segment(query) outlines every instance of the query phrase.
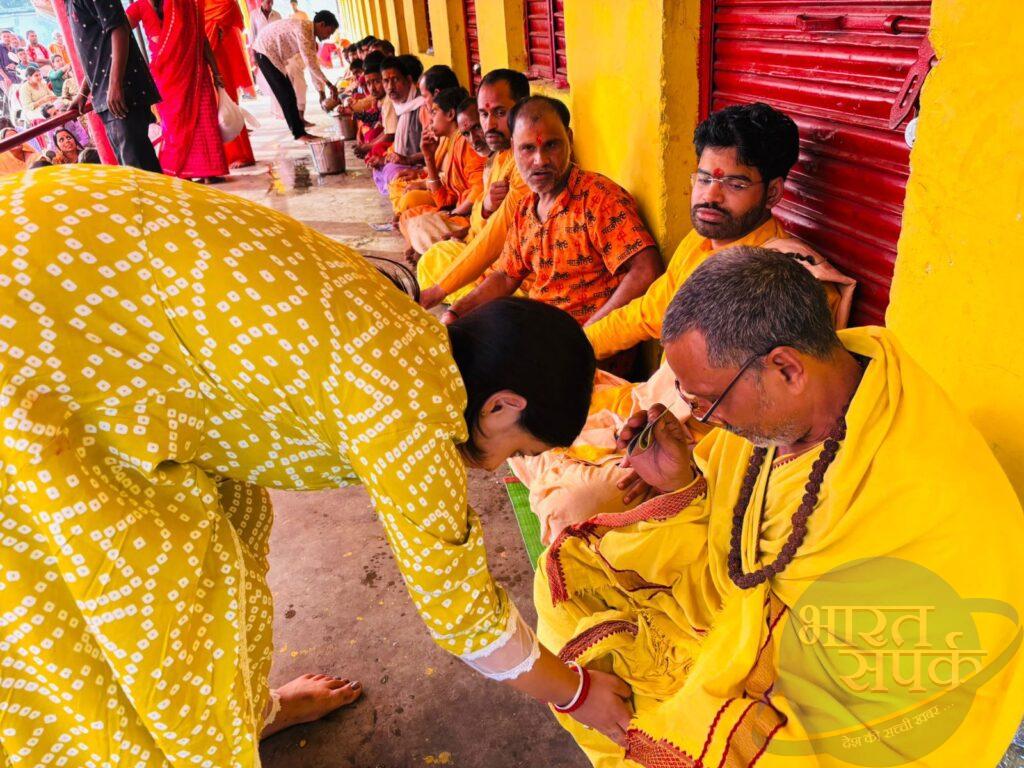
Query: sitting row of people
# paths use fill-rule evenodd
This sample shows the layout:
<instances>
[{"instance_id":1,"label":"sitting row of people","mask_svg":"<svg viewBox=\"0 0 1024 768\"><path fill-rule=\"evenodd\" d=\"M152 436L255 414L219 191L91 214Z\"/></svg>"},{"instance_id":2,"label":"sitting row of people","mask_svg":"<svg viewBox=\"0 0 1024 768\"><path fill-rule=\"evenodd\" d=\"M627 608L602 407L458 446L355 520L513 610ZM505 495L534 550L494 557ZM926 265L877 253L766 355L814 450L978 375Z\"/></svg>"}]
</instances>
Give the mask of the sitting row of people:
<instances>
[{"instance_id":1,"label":"sitting row of people","mask_svg":"<svg viewBox=\"0 0 1024 768\"><path fill-rule=\"evenodd\" d=\"M402 233L417 256L424 307L450 302L441 319L455 325L500 298L519 292L568 312L583 328L600 362L585 428L571 447L516 454L507 463L527 487L548 548L539 562L535 590L541 644L579 666L583 698L589 674L614 673L631 689L631 721L593 730L564 710L555 713L596 766L763 764L800 749L843 758L842 738L875 745L866 760L903 758L922 765L946 765L981 750L980 724L1000 710L997 695L972 704L959 673L909 687L890 675L882 701L866 694L858 676L815 630L814 619L832 603L866 604L900 582L945 621L959 609L943 601L949 584L965 595L978 586L957 567L950 542L967 537L985 552L1000 547L990 534L975 535L957 510L970 499L964 483L933 509L930 490L955 471L938 443L916 449L913 465L924 483L901 483L898 457L932 424L956 434L971 429L883 329L845 330L856 283L786 230L774 213L799 154L799 130L787 114L762 103L739 105L713 113L695 129L690 208L692 228L662 273L660 254L628 191L574 161L570 113L560 101L530 94L522 74L500 69L483 78L474 109L464 103L454 108L458 127L486 156L479 192L464 230L453 220L418 239L413 217L430 177L430 139L421 142L423 172L399 171L387 187ZM1000 526L1019 526L1013 494L989 452L972 430L971 468L987 477L986 505L999 508ZM613 374L616 357L651 339L665 343L665 359L652 376L635 384ZM930 723L917 744L900 739L899 718L910 712L923 727L932 695L947 695L956 721ZM982 576L984 594L1007 605L1013 601L1004 577L995 567ZM847 632L843 648L859 657L877 650L872 638ZM1013 648L1009 623L987 637L991 655ZM450 110L455 96L428 92L429 114ZM451 113L428 128L448 135ZM899 514L901 536L887 535L887 524ZM1002 717L1001 733L1011 730L1015 715ZM921 624L918 645L935 640ZM975 729L956 726L969 712Z\"/></svg>"}]
</instances>

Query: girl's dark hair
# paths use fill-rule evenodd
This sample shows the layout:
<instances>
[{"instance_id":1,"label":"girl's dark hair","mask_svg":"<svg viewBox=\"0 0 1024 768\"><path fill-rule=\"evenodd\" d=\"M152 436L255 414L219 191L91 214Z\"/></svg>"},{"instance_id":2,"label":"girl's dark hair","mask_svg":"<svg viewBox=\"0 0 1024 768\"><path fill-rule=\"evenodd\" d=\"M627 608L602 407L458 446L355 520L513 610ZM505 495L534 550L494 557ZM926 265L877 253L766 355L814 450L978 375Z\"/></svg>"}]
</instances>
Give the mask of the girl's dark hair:
<instances>
[{"instance_id":1,"label":"girl's dark hair","mask_svg":"<svg viewBox=\"0 0 1024 768\"><path fill-rule=\"evenodd\" d=\"M453 355L467 391L465 418L470 433L466 451L477 458L480 452L473 442L482 409L488 398L501 390L509 390L527 399L519 424L537 439L551 446L569 446L581 432L588 414L593 387L596 364L593 350L580 326L570 315L555 307L528 299L508 297L489 302L448 325Z\"/></svg>"},{"instance_id":2,"label":"girl's dark hair","mask_svg":"<svg viewBox=\"0 0 1024 768\"><path fill-rule=\"evenodd\" d=\"M434 104L443 112L453 112L458 113L458 108L461 103L468 98L468 93L463 87L452 87L440 91L434 97Z\"/></svg>"},{"instance_id":3,"label":"girl's dark hair","mask_svg":"<svg viewBox=\"0 0 1024 768\"><path fill-rule=\"evenodd\" d=\"M435 95L441 91L447 89L459 87L459 82L457 76L451 68L445 65L433 65L423 73L423 84L429 92Z\"/></svg>"}]
</instances>

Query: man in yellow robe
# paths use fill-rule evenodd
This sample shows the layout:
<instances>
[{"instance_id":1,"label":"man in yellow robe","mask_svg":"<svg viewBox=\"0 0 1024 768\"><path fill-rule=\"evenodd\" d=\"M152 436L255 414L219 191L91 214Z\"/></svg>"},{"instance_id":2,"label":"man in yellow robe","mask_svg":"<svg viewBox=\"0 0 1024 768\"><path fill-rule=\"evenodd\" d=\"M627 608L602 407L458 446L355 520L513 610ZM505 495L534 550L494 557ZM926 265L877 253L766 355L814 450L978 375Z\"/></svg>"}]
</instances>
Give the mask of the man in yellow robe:
<instances>
[{"instance_id":1,"label":"man in yellow robe","mask_svg":"<svg viewBox=\"0 0 1024 768\"><path fill-rule=\"evenodd\" d=\"M633 687L635 713L624 750L602 735L561 720L599 768L614 766L993 766L1004 752L1024 709L1024 671L1019 650L1024 599L1014 574L1024 555L1024 521L1016 495L983 438L883 327L835 331L820 283L782 253L738 246L699 266L674 298L663 321L662 338L677 387L697 418L718 426L691 453L682 426L659 406L629 421L622 443L653 421L653 437L634 448L628 463L662 494L629 511L603 515L565 530L541 560L535 588L541 642L594 670L613 671Z\"/></svg>"},{"instance_id":2,"label":"man in yellow robe","mask_svg":"<svg viewBox=\"0 0 1024 768\"><path fill-rule=\"evenodd\" d=\"M436 243L424 253L417 263L417 278L422 289L419 303L429 309L445 300L453 302L470 292L479 278L500 256L516 207L530 191L517 170L511 148L511 133L508 123L508 114L517 101L529 95L529 83L524 74L508 69L490 71L483 79L477 93L478 110L486 141L493 153L484 171L484 189L482 198L473 207L465 241L455 238Z\"/></svg>"},{"instance_id":3,"label":"man in yellow robe","mask_svg":"<svg viewBox=\"0 0 1024 768\"><path fill-rule=\"evenodd\" d=\"M695 268L723 249L735 245L764 246L798 255L805 267L826 284L836 326L844 328L855 281L842 275L803 242L788 235L771 210L782 200L785 179L799 155L798 127L788 116L763 103L729 107L709 116L696 130L693 139L699 165L693 179L690 215L694 228L680 243L665 272L642 295L588 326L585 330L600 361L642 342L659 338L663 316L672 297ZM599 370L587 426L571 449L549 452L536 457L518 457L509 462L514 473L530 490L531 507L540 519L543 540L549 544L564 526L599 513L620 511L642 502L648 490L627 470L620 468L621 453L614 450L615 435L629 415L658 401L668 403L678 417L686 419L688 407L673 396L673 376L664 364L646 382L636 385Z\"/></svg>"}]
</instances>

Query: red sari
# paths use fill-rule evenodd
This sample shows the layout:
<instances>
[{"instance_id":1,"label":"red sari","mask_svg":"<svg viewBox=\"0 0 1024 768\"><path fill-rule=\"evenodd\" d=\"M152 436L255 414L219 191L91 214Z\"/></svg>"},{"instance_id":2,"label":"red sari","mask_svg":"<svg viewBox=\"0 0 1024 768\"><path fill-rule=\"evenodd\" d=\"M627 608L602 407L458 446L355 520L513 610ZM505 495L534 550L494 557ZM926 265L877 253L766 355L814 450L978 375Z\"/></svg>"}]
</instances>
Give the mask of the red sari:
<instances>
[{"instance_id":1,"label":"red sari","mask_svg":"<svg viewBox=\"0 0 1024 768\"><path fill-rule=\"evenodd\" d=\"M244 20L237 0L207 0L205 11L205 30L227 92L237 104L239 90L253 88L254 84L243 38ZM225 145L228 161L233 166L254 164L255 160L246 128L237 138Z\"/></svg>"},{"instance_id":2,"label":"red sari","mask_svg":"<svg viewBox=\"0 0 1024 768\"><path fill-rule=\"evenodd\" d=\"M148 39L151 56L150 68L162 99L157 108L161 118L162 136L159 148L159 159L165 173L186 178L206 178L227 175L227 161L219 131L216 97L212 80L203 56L203 28L202 11L195 0L164 0L162 20L150 0L136 0L125 10L133 28L141 21Z\"/></svg>"}]
</instances>

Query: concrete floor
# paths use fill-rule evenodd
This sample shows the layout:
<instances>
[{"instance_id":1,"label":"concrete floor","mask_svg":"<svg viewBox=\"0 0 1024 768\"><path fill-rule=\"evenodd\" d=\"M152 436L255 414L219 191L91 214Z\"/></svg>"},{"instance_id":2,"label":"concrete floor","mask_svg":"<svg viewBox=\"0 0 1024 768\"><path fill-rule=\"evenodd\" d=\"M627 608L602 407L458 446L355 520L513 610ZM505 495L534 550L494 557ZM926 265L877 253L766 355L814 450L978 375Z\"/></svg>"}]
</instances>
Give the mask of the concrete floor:
<instances>
[{"instance_id":1,"label":"concrete floor","mask_svg":"<svg viewBox=\"0 0 1024 768\"><path fill-rule=\"evenodd\" d=\"M360 680L366 689L362 700L316 723L294 727L263 742L261 756L267 768L393 768L434 765L468 768L531 766L583 767L589 763L544 707L503 685L489 682L433 645L404 589L381 528L361 488L314 493L273 493L276 519L271 541L270 583L276 602L274 626L275 654L270 684L279 685L305 672L323 672ZM374 232L368 223L389 220L390 208L375 189L364 165L349 154L348 173L319 180L310 161L312 186L292 183L294 160L309 159L309 151L292 141L283 121L271 117L264 99L242 103L262 124L252 135L258 167L237 172L219 188L273 207L366 254L396 258L403 248L398 234ZM501 483L502 473L471 472L469 485L470 501L483 517L491 570L508 589L527 620L533 621L532 574L510 504ZM310 96L308 116L323 134L329 122Z\"/></svg>"}]
</instances>

